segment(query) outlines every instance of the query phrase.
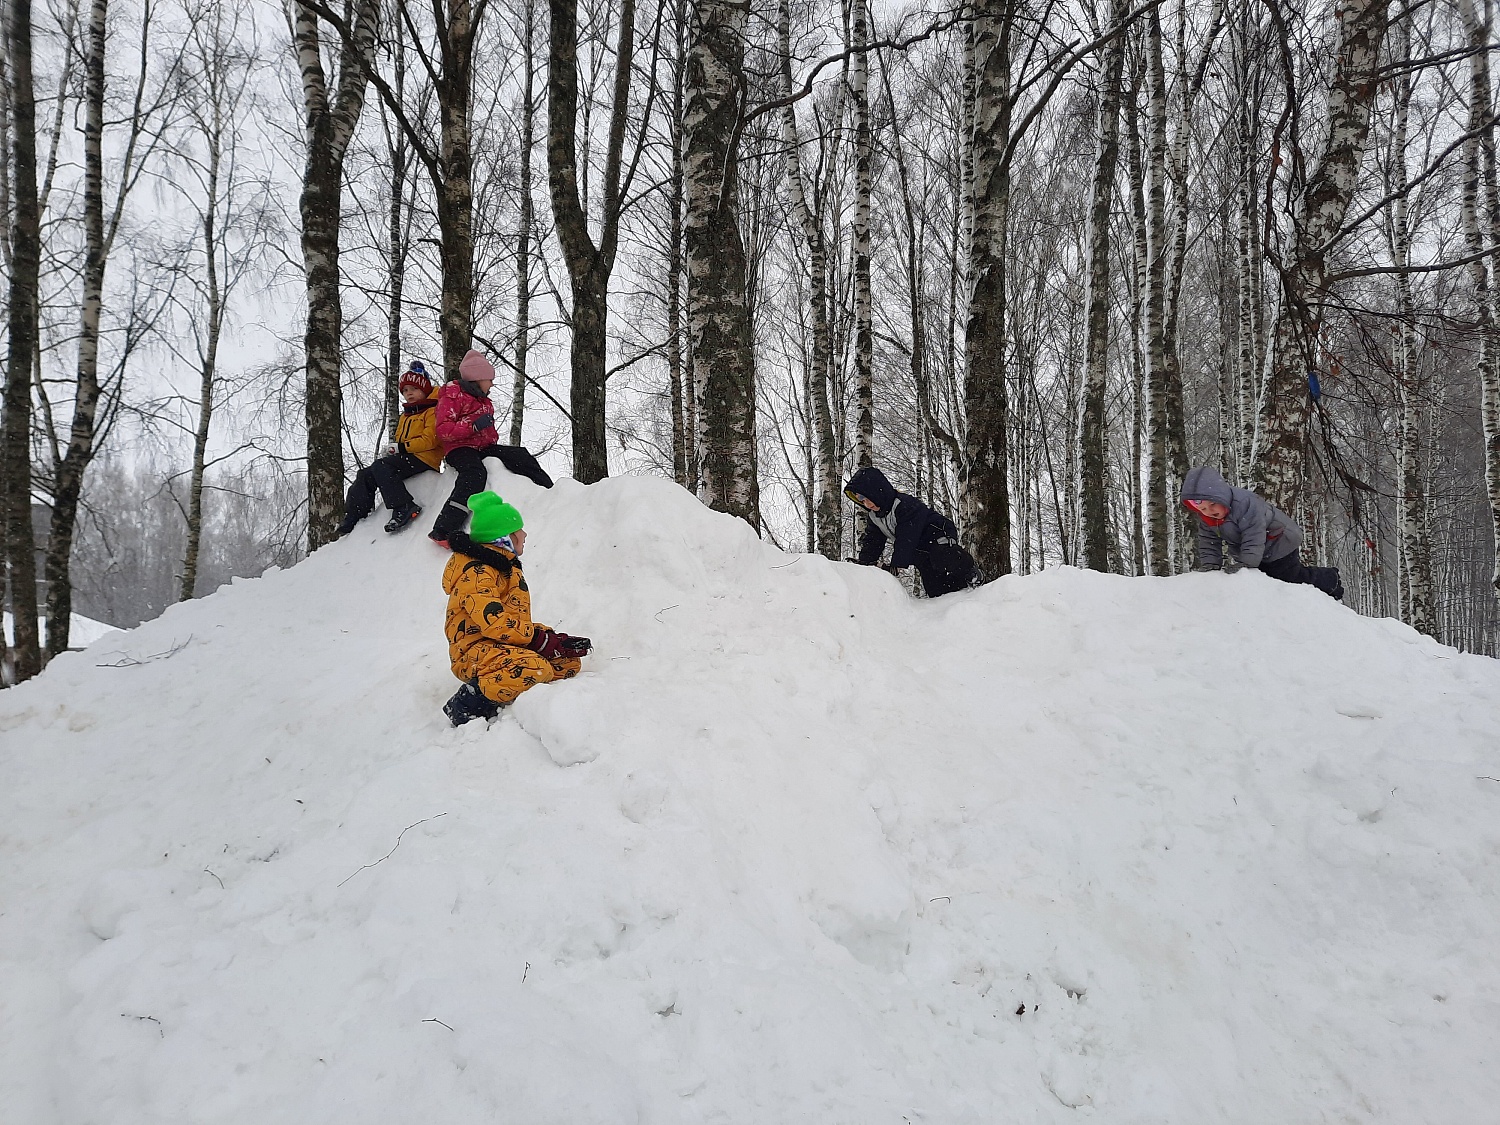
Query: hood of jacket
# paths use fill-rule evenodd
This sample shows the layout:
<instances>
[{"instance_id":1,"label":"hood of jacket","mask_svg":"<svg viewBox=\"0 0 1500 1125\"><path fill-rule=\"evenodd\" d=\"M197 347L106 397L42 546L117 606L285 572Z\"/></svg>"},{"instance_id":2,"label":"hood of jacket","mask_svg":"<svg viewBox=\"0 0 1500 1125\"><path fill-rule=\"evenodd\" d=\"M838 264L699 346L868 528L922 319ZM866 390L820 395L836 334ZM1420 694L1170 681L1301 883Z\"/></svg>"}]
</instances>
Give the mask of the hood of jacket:
<instances>
[{"instance_id":1,"label":"hood of jacket","mask_svg":"<svg viewBox=\"0 0 1500 1125\"><path fill-rule=\"evenodd\" d=\"M865 467L857 471L850 479L846 487L846 491L851 491L876 503L880 514L889 513L896 499L896 491L886 478L879 470L872 467Z\"/></svg>"},{"instance_id":2,"label":"hood of jacket","mask_svg":"<svg viewBox=\"0 0 1500 1125\"><path fill-rule=\"evenodd\" d=\"M1180 494L1180 500L1211 501L1231 508L1233 499L1232 489L1217 470L1208 466L1199 466L1189 469L1184 478Z\"/></svg>"},{"instance_id":3,"label":"hood of jacket","mask_svg":"<svg viewBox=\"0 0 1500 1125\"><path fill-rule=\"evenodd\" d=\"M458 385L459 390L477 400L490 402L489 393L478 387L476 383L457 375L451 375L444 386Z\"/></svg>"},{"instance_id":4,"label":"hood of jacket","mask_svg":"<svg viewBox=\"0 0 1500 1125\"><path fill-rule=\"evenodd\" d=\"M449 545L453 554L470 560L469 564L456 570L446 567L443 577L444 592L450 595L454 592L457 577L468 566L477 564L491 567L503 576L521 569L521 563L513 554L491 544L476 543L466 532L459 531L449 535Z\"/></svg>"}]
</instances>

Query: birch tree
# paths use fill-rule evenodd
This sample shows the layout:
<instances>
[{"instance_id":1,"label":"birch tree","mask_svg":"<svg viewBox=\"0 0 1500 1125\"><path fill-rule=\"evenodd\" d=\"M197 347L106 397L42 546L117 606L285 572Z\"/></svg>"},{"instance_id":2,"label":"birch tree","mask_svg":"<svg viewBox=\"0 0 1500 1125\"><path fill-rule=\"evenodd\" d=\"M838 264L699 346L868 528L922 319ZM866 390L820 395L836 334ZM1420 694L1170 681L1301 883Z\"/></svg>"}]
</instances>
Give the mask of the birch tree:
<instances>
[{"instance_id":1,"label":"birch tree","mask_svg":"<svg viewBox=\"0 0 1500 1125\"><path fill-rule=\"evenodd\" d=\"M1080 500L1085 566L1102 571L1109 569L1108 482L1108 444L1106 409L1110 281L1110 223L1119 148L1119 116L1125 48L1125 36L1120 35L1104 48L1101 59L1096 131L1096 153L1090 192L1085 342L1085 383L1080 436ZM1126 0L1112 0L1111 26L1120 26L1128 6Z\"/></svg>"},{"instance_id":2,"label":"birch tree","mask_svg":"<svg viewBox=\"0 0 1500 1125\"><path fill-rule=\"evenodd\" d=\"M369 69L372 64L378 12L378 0L359 0L353 7L348 36L343 39L333 97L324 65L318 13L309 0L293 0L294 43L302 85L306 147L302 188L299 205L307 310L304 344L306 367L305 399L308 505L308 544L311 551L335 538L343 507L344 476L340 362L343 317L339 264L344 158L362 112Z\"/></svg>"},{"instance_id":3,"label":"birch tree","mask_svg":"<svg viewBox=\"0 0 1500 1125\"><path fill-rule=\"evenodd\" d=\"M174 180L182 207L192 218L183 246L170 252L170 259L184 283L177 299L190 341L170 346L197 375L198 395L191 403L192 448L187 497L183 507L186 535L178 599L187 600L195 595L204 524L204 497L209 467L243 450L248 442L212 460L208 453L212 425L225 381L219 358L234 294L257 267L266 242L276 234L266 174L251 161L256 152L249 142L249 123L259 115L251 86L257 57L254 35L241 25L242 14L210 0L200 0L189 12L187 52L181 77L181 96L189 127L173 153Z\"/></svg>"},{"instance_id":4,"label":"birch tree","mask_svg":"<svg viewBox=\"0 0 1500 1125\"><path fill-rule=\"evenodd\" d=\"M1264 390L1253 462L1256 490L1283 510L1293 511L1301 493L1307 461L1308 424L1311 410L1308 375L1318 368L1317 343L1322 306L1328 287L1327 252L1340 233L1358 183L1378 82L1379 55L1386 27L1387 0L1350 0L1335 9L1337 34L1332 77L1326 95L1327 135L1311 175L1303 183L1295 161L1287 188L1296 203L1286 248L1277 265L1281 286L1281 302L1272 333L1270 365Z\"/></svg>"},{"instance_id":5,"label":"birch tree","mask_svg":"<svg viewBox=\"0 0 1500 1125\"><path fill-rule=\"evenodd\" d=\"M10 78L10 97L13 216L11 220L7 366L3 428L0 432L0 466L3 470L6 514L5 540L8 584L14 641L10 664L16 680L26 680L41 670L42 657L38 627L34 532L32 522L31 393L34 356L37 349L37 320L41 243L37 182L35 106L32 46L32 8L30 0L7 0L5 27Z\"/></svg>"},{"instance_id":6,"label":"birch tree","mask_svg":"<svg viewBox=\"0 0 1500 1125\"><path fill-rule=\"evenodd\" d=\"M609 284L618 251L620 220L638 161L624 164L635 41L635 0L621 0L618 19L613 96L604 161L599 242L595 244L589 232L587 207L580 191L578 116L578 0L550 0L551 30L548 77L548 169L554 220L571 284L571 398L574 476L588 484L608 476L606 432L606 360Z\"/></svg>"},{"instance_id":7,"label":"birch tree","mask_svg":"<svg viewBox=\"0 0 1500 1125\"><path fill-rule=\"evenodd\" d=\"M85 474L97 451L101 402L106 388L101 376L100 356L106 269L122 225L130 197L156 155L172 119L175 58L167 53L167 74L153 83L151 61L157 17L156 5L148 2L142 5L134 72L125 109L118 120L123 136L116 181L107 215L105 205L104 136L106 125L106 68L108 44L109 0L91 0L83 48L83 227L84 243L75 387L67 445L53 475L51 515L44 566L47 594L47 660L69 648L72 611L72 552ZM139 318L128 312L121 366L146 328L155 321L154 313Z\"/></svg>"},{"instance_id":8,"label":"birch tree","mask_svg":"<svg viewBox=\"0 0 1500 1125\"><path fill-rule=\"evenodd\" d=\"M698 0L691 18L685 80L683 116L688 327L699 405L700 495L710 507L738 516L759 529L758 487L755 470L755 372L750 313L747 296L747 260L739 226L737 140L745 86L744 43L749 11L734 0Z\"/></svg>"},{"instance_id":9,"label":"birch tree","mask_svg":"<svg viewBox=\"0 0 1500 1125\"><path fill-rule=\"evenodd\" d=\"M965 438L965 475L962 482L963 512L966 535L980 568L991 578L1011 571L1007 369L1006 276L1010 194L1009 146L1012 116L1011 57L1016 0L977 0L973 8L975 82L970 211L969 296L964 343L967 362L964 391L968 422Z\"/></svg>"},{"instance_id":10,"label":"birch tree","mask_svg":"<svg viewBox=\"0 0 1500 1125\"><path fill-rule=\"evenodd\" d=\"M788 101L783 111L782 135L787 159L787 188L794 222L800 234L808 259L807 307L811 330L811 347L807 362L813 450L814 539L818 550L829 558L839 558L841 551L840 485L833 424L829 401L829 384L833 366L833 350L827 311L828 293L827 255L822 222L809 205L804 182L795 102L791 100L794 88L792 72L789 0L781 0L778 11L778 33L783 97ZM866 246L865 267L868 284L868 250Z\"/></svg>"},{"instance_id":11,"label":"birch tree","mask_svg":"<svg viewBox=\"0 0 1500 1125\"><path fill-rule=\"evenodd\" d=\"M1437 624L1433 592L1426 490L1421 465L1421 415L1420 358L1415 324L1416 314L1410 273L1412 241L1407 153L1412 90L1411 72L1403 72L1393 80L1393 122L1389 150L1389 193L1394 196L1388 230L1392 263L1399 271L1394 277L1398 314L1396 323L1395 378L1399 405L1397 473L1397 518L1402 565L1400 578L1403 619L1420 631L1436 637ZM1411 16L1401 18L1394 31L1396 63L1411 62Z\"/></svg>"},{"instance_id":12,"label":"birch tree","mask_svg":"<svg viewBox=\"0 0 1500 1125\"><path fill-rule=\"evenodd\" d=\"M516 267L516 305L513 347L513 374L510 445L522 445L523 435L530 321L532 238L534 211L532 196L532 159L534 144L535 102L534 96L535 52L534 46L535 0L524 0L523 9L522 59L523 75L519 152L519 212L517 228Z\"/></svg>"},{"instance_id":13,"label":"birch tree","mask_svg":"<svg viewBox=\"0 0 1500 1125\"><path fill-rule=\"evenodd\" d=\"M870 31L866 0L848 0L850 110L854 120L855 191L851 246L854 314L854 375L856 408L855 461L858 467L872 465L874 424L873 405L873 305L871 271L872 162L873 152L868 84Z\"/></svg>"}]
</instances>

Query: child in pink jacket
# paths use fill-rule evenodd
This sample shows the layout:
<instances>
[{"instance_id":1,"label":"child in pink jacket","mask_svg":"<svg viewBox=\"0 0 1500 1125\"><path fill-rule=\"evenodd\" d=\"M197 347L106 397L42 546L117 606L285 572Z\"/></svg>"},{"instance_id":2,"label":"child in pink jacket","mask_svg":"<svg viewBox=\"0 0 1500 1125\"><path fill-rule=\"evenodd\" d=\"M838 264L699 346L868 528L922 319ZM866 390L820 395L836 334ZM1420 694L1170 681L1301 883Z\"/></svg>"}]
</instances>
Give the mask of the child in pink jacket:
<instances>
[{"instance_id":1,"label":"child in pink jacket","mask_svg":"<svg viewBox=\"0 0 1500 1125\"><path fill-rule=\"evenodd\" d=\"M440 511L428 536L445 547L450 536L463 527L469 515L467 500L487 486L486 457L497 457L507 469L550 489L553 482L529 451L521 446L498 445L493 406L488 396L496 371L482 353L470 349L460 362L457 377L446 383L439 393L436 410L436 432L446 451L444 461L456 471L457 479L452 493Z\"/></svg>"}]
</instances>

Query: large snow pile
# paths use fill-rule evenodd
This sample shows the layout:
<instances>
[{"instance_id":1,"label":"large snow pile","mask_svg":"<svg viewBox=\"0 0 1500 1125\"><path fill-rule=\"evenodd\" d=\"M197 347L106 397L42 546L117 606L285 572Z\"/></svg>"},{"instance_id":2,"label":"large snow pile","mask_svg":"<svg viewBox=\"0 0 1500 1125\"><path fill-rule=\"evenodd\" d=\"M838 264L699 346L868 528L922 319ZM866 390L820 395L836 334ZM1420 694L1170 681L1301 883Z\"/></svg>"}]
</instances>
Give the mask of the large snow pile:
<instances>
[{"instance_id":1,"label":"large snow pile","mask_svg":"<svg viewBox=\"0 0 1500 1125\"><path fill-rule=\"evenodd\" d=\"M438 707L454 689L442 636L441 553L416 531L388 538L376 520L292 570L233 585L75 655L0 698L0 1114L27 1125L217 1123L681 1123L1064 1122L1489 1122L1500 1112L1500 667L1254 574L1128 579L1060 569L931 602L910 601L883 572L779 553L667 483L632 478L543 491L495 469L495 483L528 517L527 569L538 618L598 642L581 678L532 690L494 724L448 729ZM446 480L419 485L430 513Z\"/></svg>"}]
</instances>

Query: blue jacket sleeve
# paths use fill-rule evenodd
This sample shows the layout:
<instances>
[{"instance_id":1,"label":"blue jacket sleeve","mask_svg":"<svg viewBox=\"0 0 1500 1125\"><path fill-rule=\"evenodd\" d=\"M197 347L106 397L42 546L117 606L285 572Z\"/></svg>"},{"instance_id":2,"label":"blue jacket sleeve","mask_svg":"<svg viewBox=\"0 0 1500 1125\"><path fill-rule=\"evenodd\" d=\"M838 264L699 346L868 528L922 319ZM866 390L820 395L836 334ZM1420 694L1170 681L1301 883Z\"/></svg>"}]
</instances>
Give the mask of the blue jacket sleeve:
<instances>
[{"instance_id":1,"label":"blue jacket sleeve","mask_svg":"<svg viewBox=\"0 0 1500 1125\"><path fill-rule=\"evenodd\" d=\"M912 564L924 530L927 524L927 511L923 508L910 513L907 519L897 521L896 535L890 564L893 569L902 569Z\"/></svg>"},{"instance_id":2,"label":"blue jacket sleeve","mask_svg":"<svg viewBox=\"0 0 1500 1125\"><path fill-rule=\"evenodd\" d=\"M1240 544L1238 560L1245 568L1257 568L1261 562L1265 553L1268 518L1268 505L1259 497L1252 494L1243 515L1239 518Z\"/></svg>"},{"instance_id":3,"label":"blue jacket sleeve","mask_svg":"<svg viewBox=\"0 0 1500 1125\"><path fill-rule=\"evenodd\" d=\"M1198 564L1200 569L1221 569L1223 562L1223 545L1221 537L1212 527L1201 520L1197 520L1197 546Z\"/></svg>"},{"instance_id":4,"label":"blue jacket sleeve","mask_svg":"<svg viewBox=\"0 0 1500 1125\"><path fill-rule=\"evenodd\" d=\"M885 548L886 542L886 535L878 528L873 521L866 517L864 530L857 558L861 564L870 565L878 561Z\"/></svg>"}]
</instances>

